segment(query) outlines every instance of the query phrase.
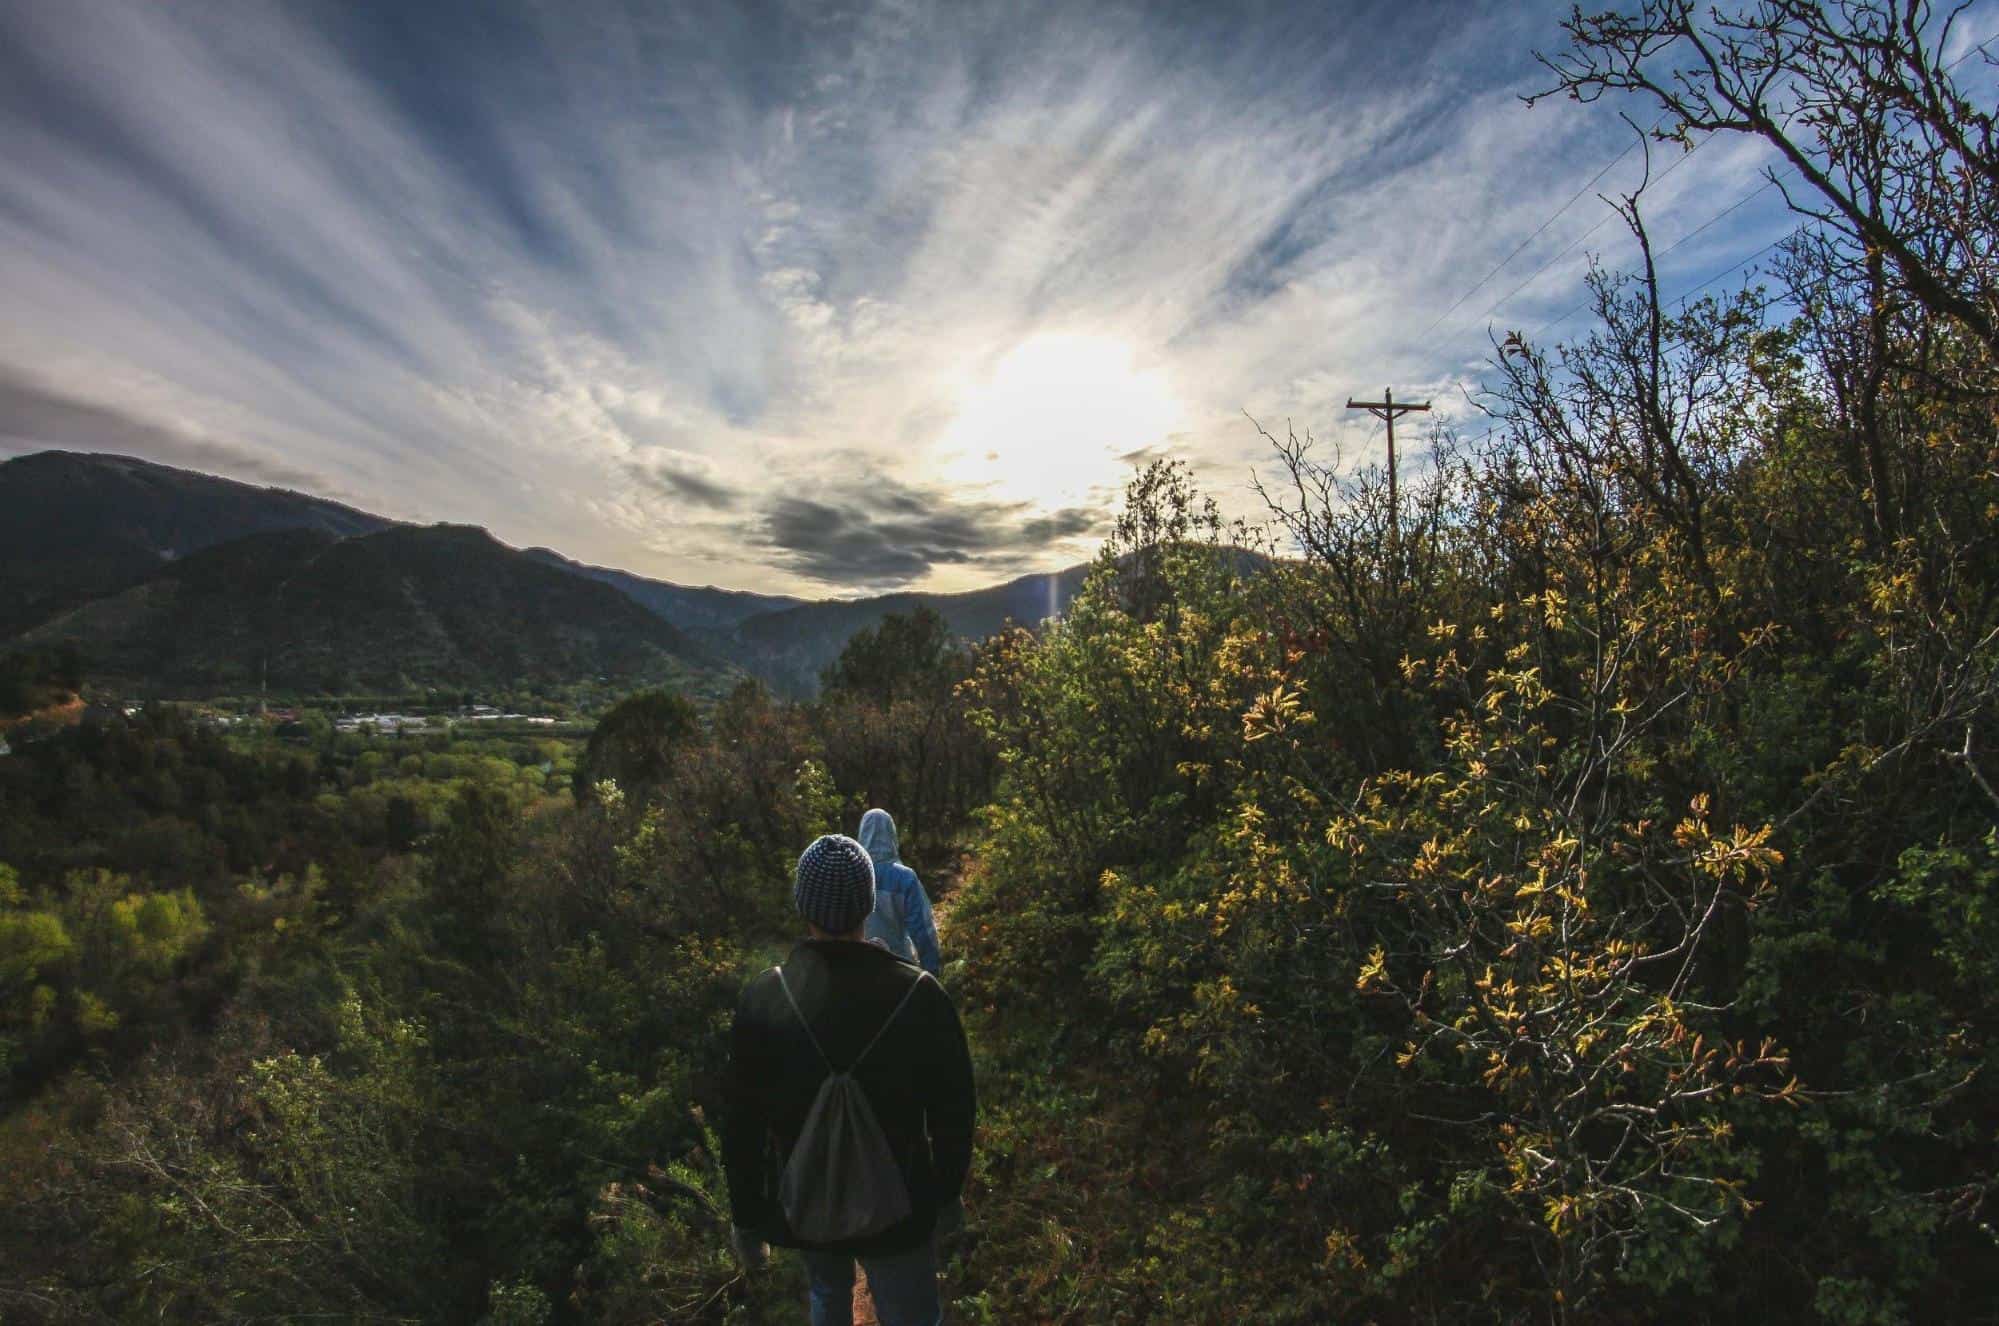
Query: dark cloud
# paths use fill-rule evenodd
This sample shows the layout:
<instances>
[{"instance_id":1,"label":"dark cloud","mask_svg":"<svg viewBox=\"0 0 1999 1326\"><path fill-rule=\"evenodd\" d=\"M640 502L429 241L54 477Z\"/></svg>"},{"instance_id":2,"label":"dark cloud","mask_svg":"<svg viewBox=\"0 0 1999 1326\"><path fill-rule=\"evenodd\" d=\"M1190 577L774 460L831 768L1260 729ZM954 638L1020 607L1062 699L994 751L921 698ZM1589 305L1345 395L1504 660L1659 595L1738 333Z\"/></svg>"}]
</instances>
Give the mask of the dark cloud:
<instances>
[{"instance_id":1,"label":"dark cloud","mask_svg":"<svg viewBox=\"0 0 1999 1326\"><path fill-rule=\"evenodd\" d=\"M871 480L834 491L776 498L764 510L763 538L790 570L826 583L849 587L885 588L915 581L939 565L976 565L997 573L1020 569L1051 544L1100 531L1108 519L1107 511L1075 507L1040 513L1028 504L959 499L942 490L925 490L886 480Z\"/></svg>"},{"instance_id":2,"label":"dark cloud","mask_svg":"<svg viewBox=\"0 0 1999 1326\"><path fill-rule=\"evenodd\" d=\"M117 408L49 392L0 366L0 437L16 443L9 449L27 451L47 448L132 455L161 463L245 481L300 490L323 496L337 494L337 488L324 477L222 442L188 435L166 425L146 420Z\"/></svg>"},{"instance_id":3,"label":"dark cloud","mask_svg":"<svg viewBox=\"0 0 1999 1326\"><path fill-rule=\"evenodd\" d=\"M1088 509L1071 507L1026 521L1019 528L1020 541L1024 545L1035 547L1051 542L1080 537L1099 530L1105 521L1105 513Z\"/></svg>"},{"instance_id":4,"label":"dark cloud","mask_svg":"<svg viewBox=\"0 0 1999 1326\"><path fill-rule=\"evenodd\" d=\"M740 492L686 466L667 461L655 459L634 463L630 468L635 478L667 496L679 498L711 509L724 510L735 507L742 496Z\"/></svg>"}]
</instances>

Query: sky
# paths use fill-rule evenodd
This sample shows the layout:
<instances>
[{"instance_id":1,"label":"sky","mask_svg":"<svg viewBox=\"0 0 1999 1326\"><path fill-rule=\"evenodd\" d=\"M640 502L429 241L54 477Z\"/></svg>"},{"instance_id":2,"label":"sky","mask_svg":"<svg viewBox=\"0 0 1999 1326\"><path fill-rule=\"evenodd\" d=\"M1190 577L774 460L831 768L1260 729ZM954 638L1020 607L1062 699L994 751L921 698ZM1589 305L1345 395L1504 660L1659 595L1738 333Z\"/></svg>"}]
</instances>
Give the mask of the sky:
<instances>
[{"instance_id":1,"label":"sky","mask_svg":"<svg viewBox=\"0 0 1999 1326\"><path fill-rule=\"evenodd\" d=\"M922 4L718 3L0 0L0 455L56 447L123 454L328 496L398 519L483 524L503 540L679 582L825 597L903 588L961 590L1084 560L1103 537L1135 464L1176 456L1230 513L1254 513L1249 478L1272 462L1256 426L1309 428L1355 464L1382 459L1380 429L1348 396L1432 399L1437 423L1468 430L1493 331L1574 331L1587 261L1628 262L1632 247L1595 194L1631 187L1645 164L1615 106L1520 100L1547 83L1533 52L1560 48L1564 3ZM1791 227L1754 145L1717 139L1688 157L1654 145L1647 207L1668 296L1717 275Z\"/></svg>"}]
</instances>

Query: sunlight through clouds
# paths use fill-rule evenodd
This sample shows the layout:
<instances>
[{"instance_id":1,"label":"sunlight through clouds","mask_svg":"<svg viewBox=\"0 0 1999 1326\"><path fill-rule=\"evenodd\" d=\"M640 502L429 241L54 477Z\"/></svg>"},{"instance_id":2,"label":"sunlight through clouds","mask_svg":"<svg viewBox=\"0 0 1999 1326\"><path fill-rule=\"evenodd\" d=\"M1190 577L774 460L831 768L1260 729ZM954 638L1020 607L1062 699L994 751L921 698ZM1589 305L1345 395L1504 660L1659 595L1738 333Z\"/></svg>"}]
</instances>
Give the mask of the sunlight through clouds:
<instances>
[{"instance_id":1,"label":"sunlight through clouds","mask_svg":"<svg viewBox=\"0 0 1999 1326\"><path fill-rule=\"evenodd\" d=\"M1184 425L1185 415L1162 370L1136 369L1132 347L1106 337L1057 333L1035 336L1001 357L986 378L964 389L959 410L937 444L937 476L948 483L982 489L1004 498L1058 506L1119 482L1128 468L1122 456L1157 445Z\"/></svg>"}]
</instances>

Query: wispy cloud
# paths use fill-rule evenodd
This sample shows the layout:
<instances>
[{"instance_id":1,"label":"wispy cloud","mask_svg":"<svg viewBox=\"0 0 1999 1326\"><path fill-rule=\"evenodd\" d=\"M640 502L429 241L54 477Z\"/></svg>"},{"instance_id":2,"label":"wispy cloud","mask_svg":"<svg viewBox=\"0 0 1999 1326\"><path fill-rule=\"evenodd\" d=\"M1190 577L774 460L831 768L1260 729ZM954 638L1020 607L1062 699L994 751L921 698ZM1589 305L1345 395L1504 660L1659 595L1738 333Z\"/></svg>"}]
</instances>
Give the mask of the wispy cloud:
<instances>
[{"instance_id":1,"label":"wispy cloud","mask_svg":"<svg viewBox=\"0 0 1999 1326\"><path fill-rule=\"evenodd\" d=\"M1240 481L1263 451L1240 411L1345 431L1344 396L1384 384L1447 396L1479 363L1486 305L1596 222L1601 204L1581 203L1428 338L1414 335L1623 147L1621 124L1571 107L1522 108L1533 46L1554 41L1557 6L935 4L241 6L78 0L0 5L0 374L0 433L18 443L120 449L269 482L321 487L394 517L478 521L509 540L668 577L804 592L906 583L951 589L1077 557L1099 533L1119 477L1145 456L1179 454L1241 505ZM1755 155L1715 146L1673 173L1652 196L1668 241L1754 184ZM1492 314L1503 325L1530 325L1573 304L1587 253L1617 254L1610 227ZM1002 381L1030 345L1103 344L1132 401L1050 371ZM1782 218L1757 204L1674 255L1689 281L1769 239Z\"/></svg>"},{"instance_id":2,"label":"wispy cloud","mask_svg":"<svg viewBox=\"0 0 1999 1326\"><path fill-rule=\"evenodd\" d=\"M256 482L334 497L342 495L336 482L324 475L296 467L272 455L246 447L238 441L215 439L190 428L132 416L111 406L73 399L0 371L0 450L68 449L143 455L158 462L201 471L221 472Z\"/></svg>"}]
</instances>

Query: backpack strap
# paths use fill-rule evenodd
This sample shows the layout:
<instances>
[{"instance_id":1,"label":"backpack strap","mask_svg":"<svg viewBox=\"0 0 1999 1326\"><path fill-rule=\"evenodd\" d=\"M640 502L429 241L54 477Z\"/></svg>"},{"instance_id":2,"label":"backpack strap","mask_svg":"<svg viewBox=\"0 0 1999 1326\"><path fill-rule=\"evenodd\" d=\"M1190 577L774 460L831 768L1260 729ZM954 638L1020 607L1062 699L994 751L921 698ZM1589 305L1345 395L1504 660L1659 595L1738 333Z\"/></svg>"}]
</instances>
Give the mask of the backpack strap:
<instances>
[{"instance_id":1,"label":"backpack strap","mask_svg":"<svg viewBox=\"0 0 1999 1326\"><path fill-rule=\"evenodd\" d=\"M829 1072L837 1071L817 1039L788 985L782 966L778 965L772 969L788 1002L814 1048Z\"/></svg>"},{"instance_id":2,"label":"backpack strap","mask_svg":"<svg viewBox=\"0 0 1999 1326\"><path fill-rule=\"evenodd\" d=\"M849 1073L864 1060L898 1017L924 981L932 979L928 973L919 969L918 977L910 986L889 1016L848 1068Z\"/></svg>"},{"instance_id":3,"label":"backpack strap","mask_svg":"<svg viewBox=\"0 0 1999 1326\"><path fill-rule=\"evenodd\" d=\"M896 1019L924 981L934 979L926 972L919 971L918 977L910 986L889 1016L871 1039L845 1070L837 1069L819 1042L790 988L781 965L772 968L788 1002L814 1048L830 1073L851 1072L865 1059Z\"/></svg>"}]
</instances>

